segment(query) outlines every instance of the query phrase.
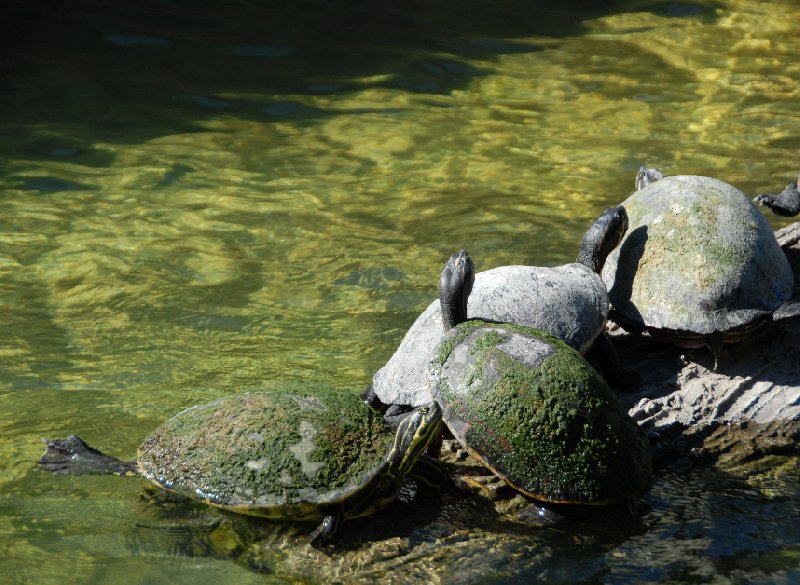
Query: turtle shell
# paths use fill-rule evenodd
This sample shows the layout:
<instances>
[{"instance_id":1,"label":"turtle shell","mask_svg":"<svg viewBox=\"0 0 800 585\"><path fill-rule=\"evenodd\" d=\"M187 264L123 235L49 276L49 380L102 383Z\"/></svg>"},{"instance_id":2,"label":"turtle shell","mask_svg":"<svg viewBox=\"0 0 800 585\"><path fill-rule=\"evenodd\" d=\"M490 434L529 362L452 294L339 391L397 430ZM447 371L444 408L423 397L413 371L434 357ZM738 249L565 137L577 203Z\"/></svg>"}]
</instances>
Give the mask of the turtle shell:
<instances>
[{"instance_id":1,"label":"turtle shell","mask_svg":"<svg viewBox=\"0 0 800 585\"><path fill-rule=\"evenodd\" d=\"M519 491L538 500L563 503L601 504L643 491L651 481L650 453L647 443L634 422L605 382L575 350L551 335L524 326L467 321L444 335L438 356L431 362L431 387L441 406L445 422L459 442L485 465Z\"/></svg>"},{"instance_id":2,"label":"turtle shell","mask_svg":"<svg viewBox=\"0 0 800 585\"><path fill-rule=\"evenodd\" d=\"M296 384L267 391L226 396L208 404L189 408L176 415L146 438L139 450L138 460L142 474L164 487L206 502L242 513L282 519L311 520L321 518L320 507L344 500L359 492L383 469L385 456L393 444L395 432L354 394L320 386L307 386Z\"/></svg>"},{"instance_id":3,"label":"turtle shell","mask_svg":"<svg viewBox=\"0 0 800 585\"><path fill-rule=\"evenodd\" d=\"M603 329L609 312L609 304L606 289L599 275L582 264L574 263L551 268L528 266L503 266L476 274L467 309L470 316L484 320L524 325L541 329L555 335L581 352L586 351ZM429 402L431 398L428 386L428 366L440 342L443 330L439 301L435 299L415 321L386 365L375 373L372 384L373 390L385 404L408 404L416 407Z\"/></svg>"},{"instance_id":4,"label":"turtle shell","mask_svg":"<svg viewBox=\"0 0 800 585\"><path fill-rule=\"evenodd\" d=\"M761 213L743 193L730 185L713 178L697 176L673 176L659 180L636 192L623 202L629 218L629 230L619 246L609 256L602 271L612 305L619 316L620 323L628 329L648 328L656 334L666 335L682 345L703 345L700 336L720 331L725 341L735 341L743 337L789 299L793 289L793 276L788 261L777 243L771 227Z\"/></svg>"}]
</instances>

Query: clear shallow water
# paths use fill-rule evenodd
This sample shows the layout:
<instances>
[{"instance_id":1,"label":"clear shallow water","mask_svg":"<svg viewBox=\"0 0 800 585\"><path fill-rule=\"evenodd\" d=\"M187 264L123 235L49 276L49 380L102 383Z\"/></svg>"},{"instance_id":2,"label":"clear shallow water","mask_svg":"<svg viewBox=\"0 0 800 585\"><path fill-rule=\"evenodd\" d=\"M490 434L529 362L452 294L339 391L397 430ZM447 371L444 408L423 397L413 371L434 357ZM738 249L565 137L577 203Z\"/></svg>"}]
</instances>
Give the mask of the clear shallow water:
<instances>
[{"instance_id":1,"label":"clear shallow water","mask_svg":"<svg viewBox=\"0 0 800 585\"><path fill-rule=\"evenodd\" d=\"M114 454L130 457L146 432L183 407L274 379L326 380L359 392L394 349L413 318L433 298L438 271L449 253L466 246L480 270L511 263L555 264L574 259L582 231L603 208L628 196L639 164L658 164L665 172L716 175L750 194L783 188L798 173L800 44L795 27L800 11L794 2L626 2L588 9L589 3L459 3L440 0L412 6L389 2L368 7L321 1L196 7L189 3L39 5L14 8L0 58L0 364L0 443L6 456L0 468L0 539L6 552L0 564L0 578L14 582L256 582L324 578L284 551L268 561L273 576L258 575L206 545L195 551L190 529L197 508L176 506L175 517L142 497L142 484L113 478L52 478L31 471L42 449L40 438L76 433ZM601 547L593 527L543 531L499 544L468 573L490 580L492 566L506 580L539 576L570 582L778 580L798 579L797 478L782 481L775 493L743 485L731 491L724 482L663 476L645 499L650 511ZM456 567L472 566L455 545L423 558L443 582L458 582ZM324 567L344 581L366 573L334 560ZM420 577L417 564L390 571L400 582Z\"/></svg>"}]
</instances>

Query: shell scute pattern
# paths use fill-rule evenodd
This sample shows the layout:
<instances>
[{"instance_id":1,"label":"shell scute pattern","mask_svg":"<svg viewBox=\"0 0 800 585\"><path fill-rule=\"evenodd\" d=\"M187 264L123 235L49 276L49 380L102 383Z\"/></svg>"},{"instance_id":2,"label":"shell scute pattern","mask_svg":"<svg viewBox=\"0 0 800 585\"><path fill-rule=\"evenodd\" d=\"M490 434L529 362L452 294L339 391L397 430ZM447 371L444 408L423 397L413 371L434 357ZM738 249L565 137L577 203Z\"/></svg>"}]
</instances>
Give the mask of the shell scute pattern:
<instances>
[{"instance_id":1,"label":"shell scute pattern","mask_svg":"<svg viewBox=\"0 0 800 585\"><path fill-rule=\"evenodd\" d=\"M439 357L432 365L433 390L443 407L444 419L456 437L477 457L517 489L538 499L561 502L600 503L642 490L650 480L649 451L637 428L606 384L577 352L556 338L537 330L519 326L486 324L469 320L448 333ZM504 339L500 343L479 345L485 329ZM507 354L502 347L511 339L519 347ZM526 358L520 350L526 339L530 342ZM470 359L458 358L466 346Z\"/></svg>"},{"instance_id":2,"label":"shell scute pattern","mask_svg":"<svg viewBox=\"0 0 800 585\"><path fill-rule=\"evenodd\" d=\"M206 405L189 408L173 417L146 439L140 450L140 464L145 475L173 490L203 497L218 505L245 507L285 507L286 511L337 500L362 486L381 464L395 435L382 420L363 405L355 394L317 388L312 397L290 388L225 397Z\"/></svg>"},{"instance_id":3,"label":"shell scute pattern","mask_svg":"<svg viewBox=\"0 0 800 585\"><path fill-rule=\"evenodd\" d=\"M609 310L609 303L604 284L597 274L582 265L573 263L552 268L525 266L507 266L495 268L476 274L474 287L468 301L468 312L472 317L498 322L508 322L544 329L554 334L582 352L588 349L603 329ZM431 399L427 384L427 370L429 361L435 357L442 333L442 324L439 301L435 299L413 323L390 360L373 377L373 388L384 403L418 406Z\"/></svg>"},{"instance_id":4,"label":"shell scute pattern","mask_svg":"<svg viewBox=\"0 0 800 585\"><path fill-rule=\"evenodd\" d=\"M709 177L677 176L663 178L634 193L623 204L628 212L630 227L620 246L610 254L602 273L613 306L626 320L650 328L706 334L736 329L772 312L788 299L792 292L793 278L788 262L778 246L768 222L743 193L724 182Z\"/></svg>"}]
</instances>

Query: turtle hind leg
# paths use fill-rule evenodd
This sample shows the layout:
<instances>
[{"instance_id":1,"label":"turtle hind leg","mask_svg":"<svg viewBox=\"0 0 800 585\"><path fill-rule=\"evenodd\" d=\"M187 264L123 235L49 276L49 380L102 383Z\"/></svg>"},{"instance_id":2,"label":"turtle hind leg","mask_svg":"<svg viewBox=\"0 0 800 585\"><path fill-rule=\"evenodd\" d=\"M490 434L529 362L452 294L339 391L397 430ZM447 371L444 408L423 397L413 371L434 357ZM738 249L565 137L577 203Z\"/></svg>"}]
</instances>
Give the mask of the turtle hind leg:
<instances>
[{"instance_id":1,"label":"turtle hind leg","mask_svg":"<svg viewBox=\"0 0 800 585\"><path fill-rule=\"evenodd\" d=\"M67 439L45 440L46 448L38 463L41 470L57 474L106 474L125 475L138 474L136 462L124 462L104 454L88 445L81 439L75 435L71 435Z\"/></svg>"},{"instance_id":2,"label":"turtle hind leg","mask_svg":"<svg viewBox=\"0 0 800 585\"><path fill-rule=\"evenodd\" d=\"M719 357L722 351L723 343L723 337L721 331L715 331L712 333L704 336L705 345L710 349L713 355L714 359L713 371L717 371L719 361Z\"/></svg>"},{"instance_id":3,"label":"turtle hind leg","mask_svg":"<svg viewBox=\"0 0 800 585\"><path fill-rule=\"evenodd\" d=\"M310 544L315 548L319 548L332 538L337 531L341 523L343 513L338 509L331 510L323 518L319 526L313 531L309 537Z\"/></svg>"},{"instance_id":4,"label":"turtle hind leg","mask_svg":"<svg viewBox=\"0 0 800 585\"><path fill-rule=\"evenodd\" d=\"M775 311L772 316L773 321L781 325L788 325L800 321L800 301L792 301L784 304Z\"/></svg>"}]
</instances>

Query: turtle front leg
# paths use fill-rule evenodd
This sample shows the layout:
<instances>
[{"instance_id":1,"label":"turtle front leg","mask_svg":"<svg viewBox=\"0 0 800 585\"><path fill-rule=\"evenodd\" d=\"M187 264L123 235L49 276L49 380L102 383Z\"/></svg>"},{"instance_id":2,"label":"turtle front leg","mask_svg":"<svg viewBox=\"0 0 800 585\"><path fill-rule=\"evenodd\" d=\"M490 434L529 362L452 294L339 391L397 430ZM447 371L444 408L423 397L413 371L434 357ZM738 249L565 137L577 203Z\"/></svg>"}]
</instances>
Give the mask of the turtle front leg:
<instances>
[{"instance_id":1,"label":"turtle front leg","mask_svg":"<svg viewBox=\"0 0 800 585\"><path fill-rule=\"evenodd\" d=\"M416 484L427 492L431 494L440 496L453 485L452 479L437 459L428 455L421 455L414 464L409 474Z\"/></svg>"},{"instance_id":2,"label":"turtle front leg","mask_svg":"<svg viewBox=\"0 0 800 585\"><path fill-rule=\"evenodd\" d=\"M312 532L309 538L310 544L316 548L328 541L338 531L343 515L341 510L337 508L329 511L330 513L323 517L322 521L318 527Z\"/></svg>"},{"instance_id":3,"label":"turtle front leg","mask_svg":"<svg viewBox=\"0 0 800 585\"><path fill-rule=\"evenodd\" d=\"M135 461L125 462L105 454L89 446L81 439L75 435L71 435L67 439L45 440L46 448L44 453L38 462L40 470L58 474L104 474L127 475L138 474L138 469Z\"/></svg>"},{"instance_id":4,"label":"turtle front leg","mask_svg":"<svg viewBox=\"0 0 800 585\"><path fill-rule=\"evenodd\" d=\"M382 414L385 413L389 405L384 404L380 399L374 390L372 384L366 390L361 396L362 400L369 406L375 410Z\"/></svg>"},{"instance_id":5,"label":"turtle front leg","mask_svg":"<svg viewBox=\"0 0 800 585\"><path fill-rule=\"evenodd\" d=\"M800 192L797 182L789 184L780 194L759 194L753 200L755 203L764 205L770 208L774 214L786 217L793 217L800 214Z\"/></svg>"}]
</instances>

